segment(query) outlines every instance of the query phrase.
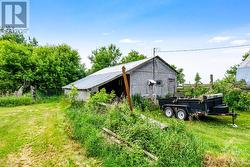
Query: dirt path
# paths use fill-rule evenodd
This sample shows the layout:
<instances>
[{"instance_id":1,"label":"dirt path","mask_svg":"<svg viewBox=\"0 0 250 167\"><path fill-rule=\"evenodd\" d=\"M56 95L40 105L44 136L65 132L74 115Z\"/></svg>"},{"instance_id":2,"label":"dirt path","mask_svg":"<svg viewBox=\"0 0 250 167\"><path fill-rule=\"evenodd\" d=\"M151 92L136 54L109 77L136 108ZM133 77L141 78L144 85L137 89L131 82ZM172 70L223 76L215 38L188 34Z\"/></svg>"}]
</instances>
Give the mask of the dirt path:
<instances>
[{"instance_id":1,"label":"dirt path","mask_svg":"<svg viewBox=\"0 0 250 167\"><path fill-rule=\"evenodd\" d=\"M85 152L80 145L71 139L70 138L67 131L68 127L63 108L61 103L54 102L52 103L38 104L34 105L8 108L0 108L0 166L9 166L13 167L28 166L100 166L99 163L95 159L86 157Z\"/></svg>"}]
</instances>

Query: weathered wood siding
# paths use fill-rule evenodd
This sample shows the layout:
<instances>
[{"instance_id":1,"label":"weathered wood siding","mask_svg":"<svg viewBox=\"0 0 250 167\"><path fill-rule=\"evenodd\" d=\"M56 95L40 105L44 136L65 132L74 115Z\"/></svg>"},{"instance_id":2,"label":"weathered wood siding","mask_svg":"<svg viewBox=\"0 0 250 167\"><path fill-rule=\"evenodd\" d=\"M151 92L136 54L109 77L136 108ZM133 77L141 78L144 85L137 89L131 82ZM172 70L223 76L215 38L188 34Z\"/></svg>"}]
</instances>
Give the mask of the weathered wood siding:
<instances>
[{"instance_id":1,"label":"weathered wood siding","mask_svg":"<svg viewBox=\"0 0 250 167\"><path fill-rule=\"evenodd\" d=\"M130 75L130 85L131 93L132 95L136 94L140 94L143 96L148 96L153 90L153 94L163 97L167 94L171 94L172 95L175 93L177 84L176 83L176 73L164 63L159 59L155 58L155 81L159 80L163 84L159 85L156 85L151 90L147 83L149 79L153 79L153 60L133 71Z\"/></svg>"}]
</instances>

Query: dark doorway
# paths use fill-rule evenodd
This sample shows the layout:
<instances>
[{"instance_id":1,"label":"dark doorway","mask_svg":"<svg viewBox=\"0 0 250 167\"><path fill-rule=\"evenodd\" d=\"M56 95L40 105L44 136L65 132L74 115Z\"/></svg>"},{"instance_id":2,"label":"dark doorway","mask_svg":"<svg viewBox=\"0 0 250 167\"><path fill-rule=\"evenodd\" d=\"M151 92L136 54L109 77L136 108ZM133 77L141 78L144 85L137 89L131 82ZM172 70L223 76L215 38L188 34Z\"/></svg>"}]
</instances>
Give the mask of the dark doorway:
<instances>
[{"instance_id":1,"label":"dark doorway","mask_svg":"<svg viewBox=\"0 0 250 167\"><path fill-rule=\"evenodd\" d=\"M99 87L99 91L100 90L103 88L105 88L108 93L109 93L113 90L114 90L117 97L120 97L125 95L126 94L125 91L125 87L123 78L122 76L118 78L103 85ZM127 76L129 84L130 87L130 78L128 74Z\"/></svg>"}]
</instances>

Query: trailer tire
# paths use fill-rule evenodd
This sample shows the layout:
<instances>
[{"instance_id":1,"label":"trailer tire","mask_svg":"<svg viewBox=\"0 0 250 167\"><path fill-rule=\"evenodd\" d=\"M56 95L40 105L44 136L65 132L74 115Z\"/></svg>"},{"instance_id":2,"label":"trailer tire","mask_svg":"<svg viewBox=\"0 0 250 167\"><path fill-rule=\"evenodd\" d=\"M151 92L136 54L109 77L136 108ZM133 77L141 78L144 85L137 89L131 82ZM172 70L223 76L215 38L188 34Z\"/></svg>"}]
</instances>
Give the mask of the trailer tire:
<instances>
[{"instance_id":1,"label":"trailer tire","mask_svg":"<svg viewBox=\"0 0 250 167\"><path fill-rule=\"evenodd\" d=\"M174 116L174 112L172 108L171 107L167 107L164 109L164 113L166 117L170 118Z\"/></svg>"},{"instance_id":2,"label":"trailer tire","mask_svg":"<svg viewBox=\"0 0 250 167\"><path fill-rule=\"evenodd\" d=\"M176 116L176 117L181 120L185 120L189 117L188 116L187 112L183 109L178 109Z\"/></svg>"}]
</instances>

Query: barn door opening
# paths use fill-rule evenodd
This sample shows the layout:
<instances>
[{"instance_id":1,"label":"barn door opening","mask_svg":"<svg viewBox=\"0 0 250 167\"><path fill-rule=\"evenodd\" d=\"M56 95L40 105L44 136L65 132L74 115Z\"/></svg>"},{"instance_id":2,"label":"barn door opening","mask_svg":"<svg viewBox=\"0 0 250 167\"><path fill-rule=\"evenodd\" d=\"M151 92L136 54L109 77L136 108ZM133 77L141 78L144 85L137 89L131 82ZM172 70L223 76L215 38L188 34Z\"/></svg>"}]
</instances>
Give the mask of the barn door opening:
<instances>
[{"instance_id":1,"label":"barn door opening","mask_svg":"<svg viewBox=\"0 0 250 167\"><path fill-rule=\"evenodd\" d=\"M115 91L116 96L119 97L125 96L126 92L125 94L125 87L123 79L123 77L119 77L119 78L113 80L99 87L99 91L100 90L104 87L109 94L112 90ZM130 86L130 78L128 74L127 76L129 84Z\"/></svg>"}]
</instances>

